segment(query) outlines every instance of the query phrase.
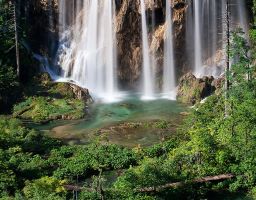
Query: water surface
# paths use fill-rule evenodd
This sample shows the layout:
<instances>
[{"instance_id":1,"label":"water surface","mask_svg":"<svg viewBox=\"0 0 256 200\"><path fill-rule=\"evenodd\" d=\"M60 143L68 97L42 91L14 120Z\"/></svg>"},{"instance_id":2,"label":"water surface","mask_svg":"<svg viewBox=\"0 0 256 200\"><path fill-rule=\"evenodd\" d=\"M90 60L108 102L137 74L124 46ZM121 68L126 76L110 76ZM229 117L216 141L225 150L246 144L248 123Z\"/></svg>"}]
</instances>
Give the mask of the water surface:
<instances>
[{"instance_id":1,"label":"water surface","mask_svg":"<svg viewBox=\"0 0 256 200\"><path fill-rule=\"evenodd\" d=\"M170 135L174 133L177 127L181 123L182 117L180 113L186 110L186 109L183 105L179 104L175 101L171 101L166 99L162 99L147 101L141 101L136 95L128 98L127 99L119 102L106 104L107 103L95 103L90 106L86 119L71 121L55 121L45 125L38 125L33 127L35 128L44 131L51 136L65 140L72 143L87 143L96 138L96 137L100 137L102 141L109 142L126 146L133 147L138 145L145 146L151 145L163 140L167 139Z\"/></svg>"}]
</instances>

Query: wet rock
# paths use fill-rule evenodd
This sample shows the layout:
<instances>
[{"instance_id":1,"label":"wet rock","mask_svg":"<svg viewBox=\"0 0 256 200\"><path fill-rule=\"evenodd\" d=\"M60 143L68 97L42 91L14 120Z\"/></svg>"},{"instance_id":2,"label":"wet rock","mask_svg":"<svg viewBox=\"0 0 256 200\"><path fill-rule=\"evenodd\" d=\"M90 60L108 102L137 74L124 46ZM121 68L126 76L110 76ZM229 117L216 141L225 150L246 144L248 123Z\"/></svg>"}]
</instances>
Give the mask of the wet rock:
<instances>
[{"instance_id":1,"label":"wet rock","mask_svg":"<svg viewBox=\"0 0 256 200\"><path fill-rule=\"evenodd\" d=\"M35 94L35 93L40 96L48 96L53 98L62 99L60 98L67 99L76 99L84 101L86 103L92 103L93 101L92 97L91 97L88 89L84 88L78 86L73 83L63 82L53 82L50 76L47 72L44 72L39 74L33 78L30 90L30 93Z\"/></svg>"},{"instance_id":2,"label":"wet rock","mask_svg":"<svg viewBox=\"0 0 256 200\"><path fill-rule=\"evenodd\" d=\"M116 19L116 29L117 41L118 65L119 67L118 72L119 78L124 85L128 85L131 87L137 86L142 74L142 57L141 34L141 19L140 0L132 1L134 0L120 0L118 3L118 7ZM165 2L160 0L152 1L145 0L145 5L149 23L151 21L152 21L152 13L153 9L156 19L154 28L149 24L149 40L150 50L156 56L156 72L160 77L162 70L164 54L165 28L166 30L165 17ZM184 42L185 34L185 16L187 5L184 0L176 0L172 3L173 17L175 49L175 56L179 58L176 62L178 74L181 74L181 71L184 71L184 52L178 49L184 49L185 41Z\"/></svg>"},{"instance_id":3,"label":"wet rock","mask_svg":"<svg viewBox=\"0 0 256 200\"><path fill-rule=\"evenodd\" d=\"M214 79L213 83L212 81L212 86L215 87L216 90L215 91L216 94L218 95L222 93L223 92L224 82L225 84L225 79L224 75L218 78L219 79Z\"/></svg>"},{"instance_id":4,"label":"wet rock","mask_svg":"<svg viewBox=\"0 0 256 200\"><path fill-rule=\"evenodd\" d=\"M89 93L89 90L84 88L82 88L74 84L70 83L68 83L69 87L72 91L74 95L74 97L77 99L85 101L83 102L92 103L93 101L93 100Z\"/></svg>"},{"instance_id":5,"label":"wet rock","mask_svg":"<svg viewBox=\"0 0 256 200\"><path fill-rule=\"evenodd\" d=\"M194 105L194 104L211 95L216 89L213 83L214 79L211 75L211 77L204 76L206 77L200 78L196 78L192 73L188 73L186 74L180 78L178 87L177 98L178 101L183 103L190 104Z\"/></svg>"}]
</instances>

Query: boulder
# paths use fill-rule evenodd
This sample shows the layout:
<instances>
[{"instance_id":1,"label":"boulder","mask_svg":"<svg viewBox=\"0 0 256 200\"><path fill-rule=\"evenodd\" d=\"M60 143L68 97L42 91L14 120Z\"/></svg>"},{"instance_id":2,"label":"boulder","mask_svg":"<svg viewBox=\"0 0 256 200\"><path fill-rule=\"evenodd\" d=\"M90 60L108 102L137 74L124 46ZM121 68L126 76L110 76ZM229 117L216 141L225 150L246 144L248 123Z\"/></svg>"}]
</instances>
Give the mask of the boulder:
<instances>
[{"instance_id":1,"label":"boulder","mask_svg":"<svg viewBox=\"0 0 256 200\"><path fill-rule=\"evenodd\" d=\"M214 93L215 89L216 89L213 83L214 81L214 77L209 77L205 76L202 78L197 78L190 72L180 78L178 88L177 96L177 100L182 103L189 104L193 105L198 102Z\"/></svg>"},{"instance_id":2,"label":"boulder","mask_svg":"<svg viewBox=\"0 0 256 200\"><path fill-rule=\"evenodd\" d=\"M215 93L218 95L222 93L223 92L224 82L225 84L225 79L224 75L218 78L219 79L214 79L213 83L212 81L212 86L216 88Z\"/></svg>"},{"instance_id":3,"label":"boulder","mask_svg":"<svg viewBox=\"0 0 256 200\"><path fill-rule=\"evenodd\" d=\"M93 101L93 100L89 93L89 90L85 88L82 88L74 84L70 83L68 83L68 85L71 91L73 92L74 98L81 100L82 100L88 103L92 103Z\"/></svg>"},{"instance_id":4,"label":"boulder","mask_svg":"<svg viewBox=\"0 0 256 200\"><path fill-rule=\"evenodd\" d=\"M66 82L53 82L50 76L47 72L44 72L39 74L33 78L31 86L29 90L30 90L30 95L43 96L48 96L53 98L62 99L60 98L71 99L76 99L84 101L86 103L91 103L93 102L92 98L89 93L89 90L76 85L74 83Z\"/></svg>"}]
</instances>

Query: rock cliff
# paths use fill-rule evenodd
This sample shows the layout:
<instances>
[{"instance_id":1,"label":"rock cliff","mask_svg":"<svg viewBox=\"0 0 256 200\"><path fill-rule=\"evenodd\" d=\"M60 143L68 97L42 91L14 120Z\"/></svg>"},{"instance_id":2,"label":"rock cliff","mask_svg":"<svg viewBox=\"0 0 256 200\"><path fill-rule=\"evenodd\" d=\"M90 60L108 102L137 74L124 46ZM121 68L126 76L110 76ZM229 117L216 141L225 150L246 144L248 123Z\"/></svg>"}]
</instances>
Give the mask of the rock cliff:
<instances>
[{"instance_id":1,"label":"rock cliff","mask_svg":"<svg viewBox=\"0 0 256 200\"><path fill-rule=\"evenodd\" d=\"M119 67L118 72L121 82L131 86L135 85L139 79L141 74L142 58L141 33L141 17L139 0L123 0L118 2L117 8L116 27ZM162 71L165 34L165 6L164 1L157 0L153 3L149 0L145 2L147 15L147 19L149 23L150 51L155 54L157 73L161 74ZM176 61L177 71L178 74L185 70L185 56L179 49L184 48L185 44L184 37L185 39L185 17L187 5L186 6L185 0L175 0L172 4L175 42L175 57L180 58L180 59ZM155 18L155 26L152 25L152 21L153 15Z\"/></svg>"}]
</instances>

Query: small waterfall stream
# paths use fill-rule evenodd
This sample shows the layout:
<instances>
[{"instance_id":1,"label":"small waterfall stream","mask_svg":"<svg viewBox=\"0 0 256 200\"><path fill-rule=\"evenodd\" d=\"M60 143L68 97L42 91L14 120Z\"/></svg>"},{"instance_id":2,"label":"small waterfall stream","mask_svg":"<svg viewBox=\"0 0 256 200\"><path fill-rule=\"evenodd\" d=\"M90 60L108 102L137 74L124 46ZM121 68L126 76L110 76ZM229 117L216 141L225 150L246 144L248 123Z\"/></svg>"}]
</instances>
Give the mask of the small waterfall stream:
<instances>
[{"instance_id":1,"label":"small waterfall stream","mask_svg":"<svg viewBox=\"0 0 256 200\"><path fill-rule=\"evenodd\" d=\"M155 78L153 72L153 68L151 60L150 52L149 48L148 35L148 31L146 17L146 13L145 4L144 0L140 0L141 6L140 4L141 8L142 34L142 42L143 62L143 99L153 99L154 97L154 83L153 85Z\"/></svg>"},{"instance_id":2,"label":"small waterfall stream","mask_svg":"<svg viewBox=\"0 0 256 200\"><path fill-rule=\"evenodd\" d=\"M189 47L187 53L194 55L194 64L190 63L193 68L194 73L197 77L201 77L206 75L219 76L223 73L224 69L224 64L225 38L225 24L226 0L193 0L193 6L189 5L186 27L187 25L187 33L186 42ZM235 29L239 27L243 29L246 34L248 33L248 18L246 12L246 8L245 1L241 0L230 0L231 10L231 29ZM191 48L191 40L194 40L193 44L194 48ZM189 26L192 22L195 26ZM192 31L194 33L192 37L191 35Z\"/></svg>"},{"instance_id":3,"label":"small waterfall stream","mask_svg":"<svg viewBox=\"0 0 256 200\"><path fill-rule=\"evenodd\" d=\"M164 55L163 84L163 91L164 97L170 98L171 99L175 99L175 89L176 85L175 76L175 64L174 55L173 36L173 31L172 12L172 8L170 2L170 0L166 0L166 25L165 36L164 51Z\"/></svg>"},{"instance_id":4,"label":"small waterfall stream","mask_svg":"<svg viewBox=\"0 0 256 200\"><path fill-rule=\"evenodd\" d=\"M241 27L246 34L247 34L249 29L249 25L248 18L246 10L246 1L242 0L236 0L235 4L238 6L236 6L238 10L239 18L238 22L239 22L237 26Z\"/></svg>"},{"instance_id":5,"label":"small waterfall stream","mask_svg":"<svg viewBox=\"0 0 256 200\"><path fill-rule=\"evenodd\" d=\"M194 3L194 7L195 17L194 22L195 32L194 36L195 52L195 57L194 72L197 76L198 73L200 73L202 64L202 54L201 33L201 19L200 15L201 11L200 1L202 0L195 0Z\"/></svg>"}]
</instances>

